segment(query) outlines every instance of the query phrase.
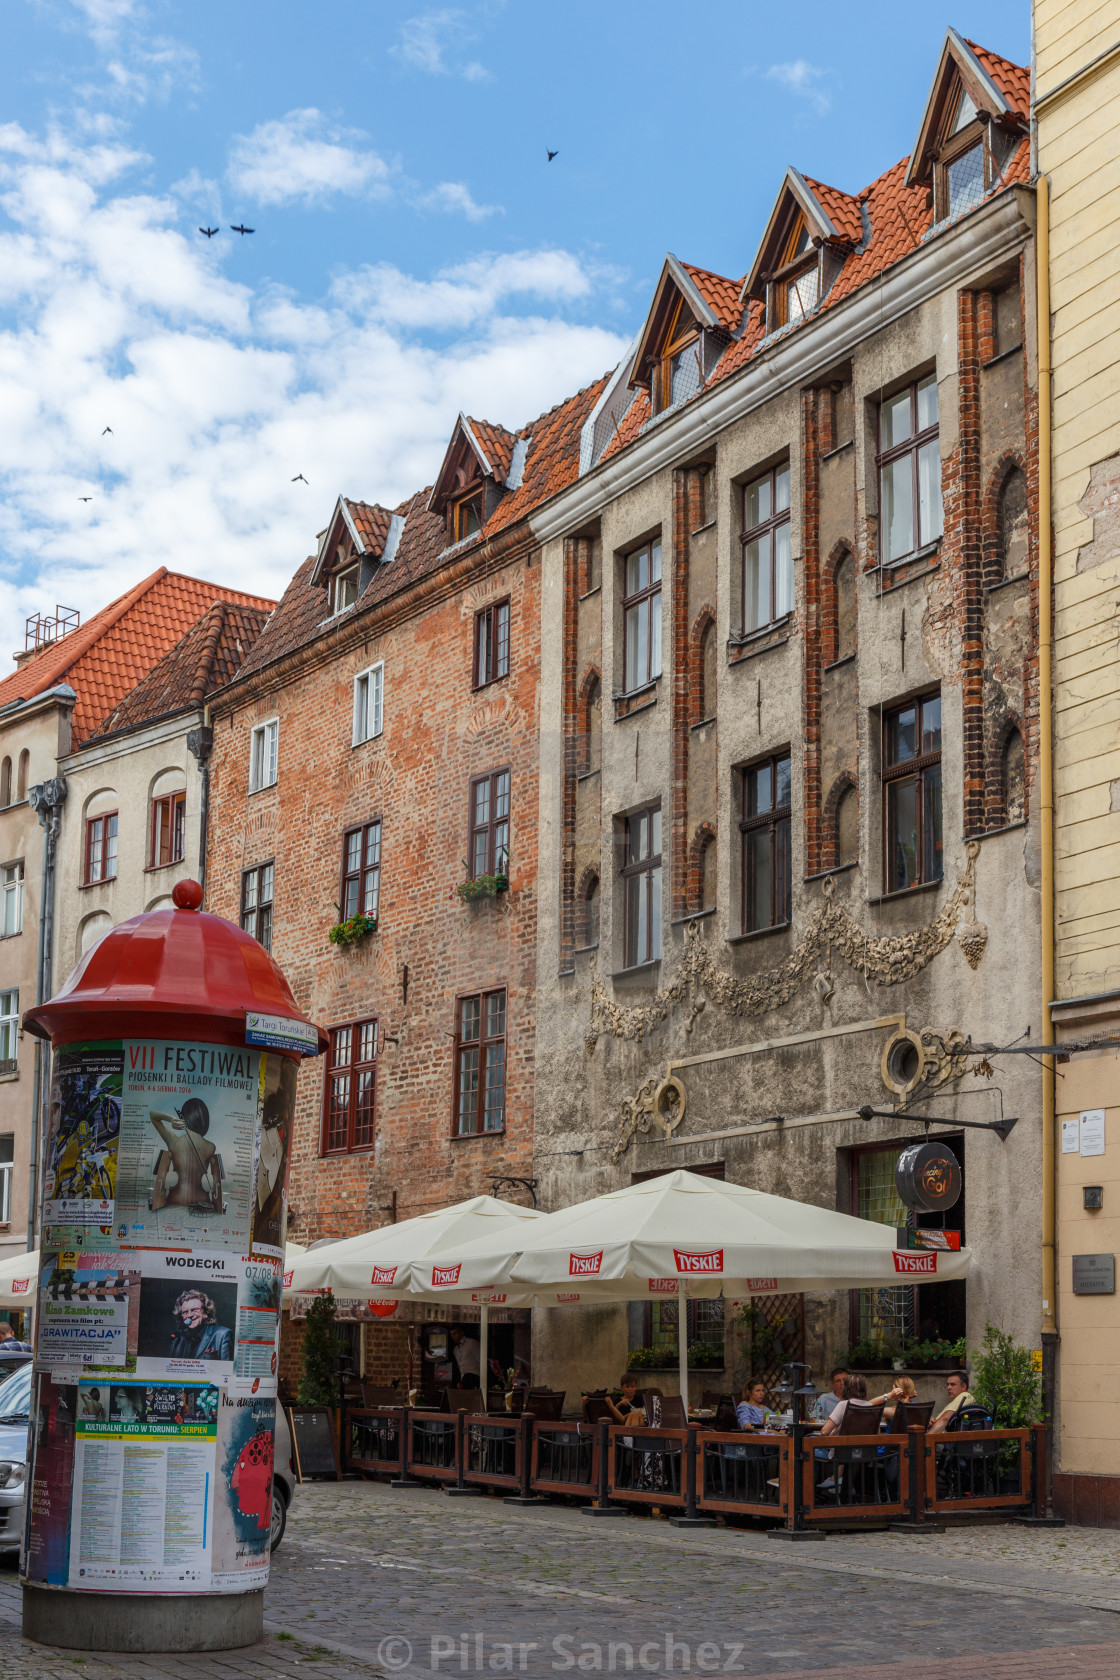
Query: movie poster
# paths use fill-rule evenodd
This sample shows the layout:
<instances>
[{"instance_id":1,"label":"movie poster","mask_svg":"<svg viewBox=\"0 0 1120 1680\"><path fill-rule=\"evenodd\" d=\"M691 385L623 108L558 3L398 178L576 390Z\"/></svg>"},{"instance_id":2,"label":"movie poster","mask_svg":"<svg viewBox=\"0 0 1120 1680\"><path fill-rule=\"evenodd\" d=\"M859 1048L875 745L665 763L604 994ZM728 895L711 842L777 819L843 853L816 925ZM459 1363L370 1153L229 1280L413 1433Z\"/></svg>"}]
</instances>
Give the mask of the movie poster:
<instances>
[{"instance_id":1,"label":"movie poster","mask_svg":"<svg viewBox=\"0 0 1120 1680\"><path fill-rule=\"evenodd\" d=\"M44 1243L59 1247L85 1247L102 1227L107 1233L114 1225L114 1201L122 1107L123 1058L121 1041L101 1041L61 1047L54 1060L46 1150L42 1215Z\"/></svg>"},{"instance_id":2,"label":"movie poster","mask_svg":"<svg viewBox=\"0 0 1120 1680\"><path fill-rule=\"evenodd\" d=\"M213 1585L231 1590L247 1590L266 1583L270 1558L272 1481L274 1452L275 1399L261 1396L236 1396L223 1391L219 1403L217 1442L217 1495L212 1562Z\"/></svg>"},{"instance_id":3,"label":"movie poster","mask_svg":"<svg viewBox=\"0 0 1120 1680\"><path fill-rule=\"evenodd\" d=\"M56 1384L46 1375L40 1379L32 1452L29 1516L24 1542L23 1574L27 1580L65 1587L69 1571L71 1492L75 1453L77 1386Z\"/></svg>"},{"instance_id":4,"label":"movie poster","mask_svg":"<svg viewBox=\"0 0 1120 1680\"><path fill-rule=\"evenodd\" d=\"M125 1040L116 1192L116 1234L122 1244L197 1247L244 1253L249 1251L257 1140L261 1052L245 1048L155 1040Z\"/></svg>"},{"instance_id":5,"label":"movie poster","mask_svg":"<svg viewBox=\"0 0 1120 1680\"><path fill-rule=\"evenodd\" d=\"M215 1385L82 1382L78 1389L68 1579L70 1587L100 1587L121 1591L196 1592L209 1587L215 1494L214 1462L219 1394Z\"/></svg>"},{"instance_id":6,"label":"movie poster","mask_svg":"<svg viewBox=\"0 0 1120 1680\"><path fill-rule=\"evenodd\" d=\"M39 1289L39 1321L36 1348L37 1365L59 1372L65 1367L134 1368L140 1315L140 1276L135 1255L89 1250L44 1254Z\"/></svg>"},{"instance_id":7,"label":"movie poster","mask_svg":"<svg viewBox=\"0 0 1120 1680\"><path fill-rule=\"evenodd\" d=\"M285 1190L296 1099L297 1067L289 1058L268 1052L261 1055L261 1118L255 1164L251 1248L283 1260L286 1198Z\"/></svg>"}]
</instances>

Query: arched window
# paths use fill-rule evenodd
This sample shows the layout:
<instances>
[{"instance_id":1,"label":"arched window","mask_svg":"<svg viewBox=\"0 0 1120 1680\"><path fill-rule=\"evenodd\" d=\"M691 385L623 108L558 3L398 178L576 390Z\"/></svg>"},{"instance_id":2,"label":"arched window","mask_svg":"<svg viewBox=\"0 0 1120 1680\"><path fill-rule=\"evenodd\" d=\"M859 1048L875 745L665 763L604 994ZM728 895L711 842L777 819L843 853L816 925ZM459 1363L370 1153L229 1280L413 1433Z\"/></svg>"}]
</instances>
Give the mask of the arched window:
<instances>
[{"instance_id":1,"label":"arched window","mask_svg":"<svg viewBox=\"0 0 1120 1680\"><path fill-rule=\"evenodd\" d=\"M25 799L27 795L29 779L29 763L30 755L28 749L24 749L20 755L18 763L17 788L17 800L21 801Z\"/></svg>"},{"instance_id":2,"label":"arched window","mask_svg":"<svg viewBox=\"0 0 1120 1680\"><path fill-rule=\"evenodd\" d=\"M851 553L845 553L837 563L834 574L836 639L834 656L837 661L856 653L857 623L855 561Z\"/></svg>"},{"instance_id":3,"label":"arched window","mask_svg":"<svg viewBox=\"0 0 1120 1680\"><path fill-rule=\"evenodd\" d=\"M700 911L708 911L714 909L716 905L717 875L717 849L715 835L709 835L701 847L699 862L699 879Z\"/></svg>"},{"instance_id":4,"label":"arched window","mask_svg":"<svg viewBox=\"0 0 1120 1680\"><path fill-rule=\"evenodd\" d=\"M998 507L998 579L1019 576L1027 570L1028 554L1028 502L1026 481L1022 471L1015 466L1007 475L1000 491Z\"/></svg>"},{"instance_id":5,"label":"arched window","mask_svg":"<svg viewBox=\"0 0 1120 1680\"><path fill-rule=\"evenodd\" d=\"M601 688L598 676L592 675L585 684L581 723L581 772L586 773L599 770L601 766L602 719Z\"/></svg>"},{"instance_id":6,"label":"arched window","mask_svg":"<svg viewBox=\"0 0 1120 1680\"><path fill-rule=\"evenodd\" d=\"M95 912L84 919L79 926L78 935L78 957L84 955L112 926L112 920L107 912Z\"/></svg>"},{"instance_id":7,"label":"arched window","mask_svg":"<svg viewBox=\"0 0 1120 1680\"><path fill-rule=\"evenodd\" d=\"M600 918L600 884L598 875L592 874L585 881L579 904L579 918L578 941L580 946L589 947L599 944Z\"/></svg>"},{"instance_id":8,"label":"arched window","mask_svg":"<svg viewBox=\"0 0 1120 1680\"><path fill-rule=\"evenodd\" d=\"M701 688L698 710L698 722L715 716L717 699L717 655L716 630L713 622L709 622L702 636L700 646L699 673Z\"/></svg>"},{"instance_id":9,"label":"arched window","mask_svg":"<svg viewBox=\"0 0 1120 1680\"><path fill-rule=\"evenodd\" d=\"M6 807L12 803L12 765L10 757L5 756L0 767L0 807Z\"/></svg>"},{"instance_id":10,"label":"arched window","mask_svg":"<svg viewBox=\"0 0 1120 1680\"><path fill-rule=\"evenodd\" d=\"M1026 814L1026 792L1024 747L1022 735L1017 728L1013 728L1008 735L1002 751L1000 768L1002 813L1004 824L1023 822Z\"/></svg>"},{"instance_id":11,"label":"arched window","mask_svg":"<svg viewBox=\"0 0 1120 1680\"><path fill-rule=\"evenodd\" d=\"M837 866L846 865L858 862L859 854L858 799L856 788L849 783L836 803L835 826L835 861Z\"/></svg>"}]
</instances>

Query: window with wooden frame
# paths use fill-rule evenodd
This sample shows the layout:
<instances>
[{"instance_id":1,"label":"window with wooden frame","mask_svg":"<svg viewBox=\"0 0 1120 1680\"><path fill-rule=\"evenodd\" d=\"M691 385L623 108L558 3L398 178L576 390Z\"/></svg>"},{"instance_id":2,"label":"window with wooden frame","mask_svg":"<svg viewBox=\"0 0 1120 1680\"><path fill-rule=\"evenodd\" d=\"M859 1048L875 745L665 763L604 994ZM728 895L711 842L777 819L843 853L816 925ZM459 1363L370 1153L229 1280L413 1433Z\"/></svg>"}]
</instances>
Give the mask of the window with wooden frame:
<instances>
[{"instance_id":1,"label":"window with wooden frame","mask_svg":"<svg viewBox=\"0 0 1120 1680\"><path fill-rule=\"evenodd\" d=\"M624 557L623 623L624 629L624 691L630 694L649 685L662 673L661 632L662 554L660 540L656 539Z\"/></svg>"},{"instance_id":2,"label":"window with wooden frame","mask_svg":"<svg viewBox=\"0 0 1120 1680\"><path fill-rule=\"evenodd\" d=\"M377 920L379 913L380 873L381 865L381 818L347 829L343 838L341 890L339 905L342 920L347 920L360 912Z\"/></svg>"},{"instance_id":3,"label":"window with wooden frame","mask_svg":"<svg viewBox=\"0 0 1120 1680\"><path fill-rule=\"evenodd\" d=\"M791 919L792 887L791 821L791 759L786 751L743 769L742 814L739 826L742 837L743 905L743 933L750 933L788 924Z\"/></svg>"},{"instance_id":4,"label":"window with wooden frame","mask_svg":"<svg viewBox=\"0 0 1120 1680\"><path fill-rule=\"evenodd\" d=\"M466 496L462 497L451 505L451 542L456 543L481 534L483 526L483 491L481 487Z\"/></svg>"},{"instance_id":5,"label":"window with wooden frame","mask_svg":"<svg viewBox=\"0 0 1120 1680\"><path fill-rule=\"evenodd\" d=\"M117 873L118 813L110 812L86 819L83 878L86 885L114 879Z\"/></svg>"},{"instance_id":6,"label":"window with wooden frame","mask_svg":"<svg viewBox=\"0 0 1120 1680\"><path fill-rule=\"evenodd\" d=\"M880 561L885 565L904 561L941 538L943 526L938 390L936 374L931 373L881 402L879 415Z\"/></svg>"},{"instance_id":7,"label":"window with wooden frame","mask_svg":"<svg viewBox=\"0 0 1120 1680\"><path fill-rule=\"evenodd\" d=\"M742 574L742 630L745 635L764 628L791 614L794 603L793 571L790 542L790 469L786 463L775 468L743 487Z\"/></svg>"},{"instance_id":8,"label":"window with wooden frame","mask_svg":"<svg viewBox=\"0 0 1120 1680\"><path fill-rule=\"evenodd\" d=\"M360 568L358 563L336 573L333 578L331 587L333 615L338 615L356 604L359 592L359 580Z\"/></svg>"},{"instance_id":9,"label":"window with wooden frame","mask_svg":"<svg viewBox=\"0 0 1120 1680\"><path fill-rule=\"evenodd\" d=\"M463 1137L499 1132L504 1128L506 1061L506 992L503 988L460 997L457 1003L455 1056L454 1136Z\"/></svg>"},{"instance_id":10,"label":"window with wooden frame","mask_svg":"<svg viewBox=\"0 0 1120 1680\"><path fill-rule=\"evenodd\" d=\"M771 277L771 296L772 306L771 331L781 326L795 324L815 309L820 299L820 260L809 233L803 213L795 218L781 253L780 262Z\"/></svg>"},{"instance_id":11,"label":"window with wooden frame","mask_svg":"<svg viewBox=\"0 0 1120 1680\"><path fill-rule=\"evenodd\" d=\"M334 1026L329 1031L330 1042L324 1075L325 1083L320 1153L324 1155L353 1152L373 1148L375 1140L376 1071L378 1048L378 1020L374 1018Z\"/></svg>"},{"instance_id":12,"label":"window with wooden frame","mask_svg":"<svg viewBox=\"0 0 1120 1680\"><path fill-rule=\"evenodd\" d=\"M896 1347L913 1339L954 1341L965 1333L966 1280L850 1291L850 1342L860 1341ZM898 1197L895 1174L900 1142L856 1147L846 1152L849 1177L849 1211L858 1217L895 1229L907 1223L907 1210ZM961 1243L966 1243L967 1155L964 1134L952 1134L942 1139L951 1148L961 1167L962 1195L955 1207L945 1214L919 1212L915 1219L918 1230L959 1230Z\"/></svg>"},{"instance_id":13,"label":"window with wooden frame","mask_svg":"<svg viewBox=\"0 0 1120 1680\"><path fill-rule=\"evenodd\" d=\"M679 299L673 312L660 356L653 370L651 384L651 406L654 414L670 408L698 391L702 383L701 358L701 330L684 300Z\"/></svg>"},{"instance_id":14,"label":"window with wooden frame","mask_svg":"<svg viewBox=\"0 0 1120 1680\"><path fill-rule=\"evenodd\" d=\"M474 615L474 652L472 685L476 690L507 676L509 671L510 641L510 603L508 599L485 607Z\"/></svg>"},{"instance_id":15,"label":"window with wooden frame","mask_svg":"<svg viewBox=\"0 0 1120 1680\"><path fill-rule=\"evenodd\" d=\"M966 90L961 87L951 111L934 172L935 220L940 221L954 217L976 207L993 181L993 172L984 132L975 104Z\"/></svg>"},{"instance_id":16,"label":"window with wooden frame","mask_svg":"<svg viewBox=\"0 0 1120 1680\"><path fill-rule=\"evenodd\" d=\"M943 879L941 731L941 698L936 693L885 712L883 723L883 767L885 890L890 893Z\"/></svg>"},{"instance_id":17,"label":"window with wooden frame","mask_svg":"<svg viewBox=\"0 0 1120 1680\"><path fill-rule=\"evenodd\" d=\"M159 868L183 861L185 853L186 791L178 791L152 799L149 868Z\"/></svg>"},{"instance_id":18,"label":"window with wooden frame","mask_svg":"<svg viewBox=\"0 0 1120 1680\"><path fill-rule=\"evenodd\" d=\"M486 876L504 877L508 873L511 787L511 771L507 768L472 779L470 786L470 818L469 851L471 878Z\"/></svg>"},{"instance_id":19,"label":"window with wooden frame","mask_svg":"<svg viewBox=\"0 0 1120 1680\"><path fill-rule=\"evenodd\" d=\"M275 717L256 726L251 730L249 789L250 793L259 791L276 783L278 776L278 736L279 720Z\"/></svg>"},{"instance_id":20,"label":"window with wooden frame","mask_svg":"<svg viewBox=\"0 0 1120 1680\"><path fill-rule=\"evenodd\" d=\"M240 925L267 950L271 950L273 922L274 862L271 861L242 872Z\"/></svg>"},{"instance_id":21,"label":"window with wooden frame","mask_svg":"<svg viewBox=\"0 0 1120 1680\"><path fill-rule=\"evenodd\" d=\"M662 828L660 807L652 807L625 818L624 832L624 860L622 870L624 896L625 966L629 968L660 959L662 940Z\"/></svg>"}]
</instances>

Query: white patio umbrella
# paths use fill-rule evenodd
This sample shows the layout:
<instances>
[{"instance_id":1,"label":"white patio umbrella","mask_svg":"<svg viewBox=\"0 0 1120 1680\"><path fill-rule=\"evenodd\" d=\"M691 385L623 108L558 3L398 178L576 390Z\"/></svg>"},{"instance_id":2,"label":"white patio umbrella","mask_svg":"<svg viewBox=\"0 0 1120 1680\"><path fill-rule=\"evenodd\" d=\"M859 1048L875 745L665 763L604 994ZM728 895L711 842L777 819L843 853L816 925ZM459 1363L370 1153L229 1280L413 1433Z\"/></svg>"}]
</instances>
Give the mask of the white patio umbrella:
<instances>
[{"instance_id":1,"label":"white patio umbrella","mask_svg":"<svg viewBox=\"0 0 1120 1680\"><path fill-rule=\"evenodd\" d=\"M306 1252L306 1246L289 1240L285 1246L283 1278L282 1283L282 1299L285 1304L290 1303L292 1291L291 1287L294 1262L299 1256Z\"/></svg>"},{"instance_id":2,"label":"white patio umbrella","mask_svg":"<svg viewBox=\"0 0 1120 1680\"><path fill-rule=\"evenodd\" d=\"M968 1274L971 1251L897 1251L895 1228L680 1170L552 1213L519 1230L502 1232L497 1245L476 1244L459 1255L464 1279L536 1288L541 1302L566 1290L583 1300L638 1299L675 1294L679 1303L678 1332L681 1396L687 1401L687 1297L722 1293L727 1298L831 1289L897 1286L912 1282L955 1279Z\"/></svg>"},{"instance_id":3,"label":"white patio umbrella","mask_svg":"<svg viewBox=\"0 0 1120 1680\"><path fill-rule=\"evenodd\" d=\"M40 1255L38 1250L21 1252L0 1261L0 1308L28 1311L34 1307Z\"/></svg>"},{"instance_id":4,"label":"white patio umbrella","mask_svg":"<svg viewBox=\"0 0 1120 1680\"><path fill-rule=\"evenodd\" d=\"M521 1246L516 1233L545 1217L539 1211L484 1195L302 1253L292 1268L291 1293L316 1293L328 1288L339 1295L375 1296L381 1299L434 1299L480 1306L480 1383L487 1383L489 1306L498 1302L531 1305L538 1291L508 1285L492 1289L488 1278L481 1287L459 1286L458 1251L477 1241L516 1254ZM435 1289L419 1287L413 1282L413 1269L427 1261ZM449 1257L441 1268L441 1256Z\"/></svg>"}]
</instances>

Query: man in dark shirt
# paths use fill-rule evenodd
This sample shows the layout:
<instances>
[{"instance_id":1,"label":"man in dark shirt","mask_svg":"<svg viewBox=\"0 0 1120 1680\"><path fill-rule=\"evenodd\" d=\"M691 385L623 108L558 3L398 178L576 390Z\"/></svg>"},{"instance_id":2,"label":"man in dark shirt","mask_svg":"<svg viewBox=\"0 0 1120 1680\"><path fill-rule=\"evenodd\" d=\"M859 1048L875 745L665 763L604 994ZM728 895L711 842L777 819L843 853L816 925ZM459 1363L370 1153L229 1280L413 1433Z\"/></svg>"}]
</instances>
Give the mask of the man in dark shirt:
<instances>
[{"instance_id":1,"label":"man in dark shirt","mask_svg":"<svg viewBox=\"0 0 1120 1680\"><path fill-rule=\"evenodd\" d=\"M231 1330L217 1324L215 1304L209 1296L197 1290L186 1290L177 1299L172 1313L178 1327L171 1341L170 1355L174 1358L189 1359L211 1359L228 1361L233 1359L233 1336Z\"/></svg>"}]
</instances>

